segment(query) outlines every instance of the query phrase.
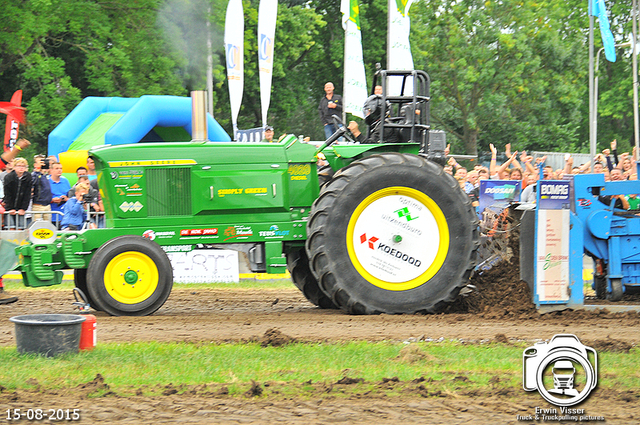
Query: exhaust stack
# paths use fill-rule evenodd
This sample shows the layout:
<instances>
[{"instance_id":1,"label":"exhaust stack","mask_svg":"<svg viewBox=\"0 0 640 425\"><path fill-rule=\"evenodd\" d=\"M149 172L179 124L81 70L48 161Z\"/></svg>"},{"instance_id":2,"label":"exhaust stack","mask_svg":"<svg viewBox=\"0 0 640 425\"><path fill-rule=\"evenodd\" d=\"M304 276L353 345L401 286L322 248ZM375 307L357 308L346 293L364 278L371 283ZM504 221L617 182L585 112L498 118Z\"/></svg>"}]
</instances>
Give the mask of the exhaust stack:
<instances>
[{"instance_id":1,"label":"exhaust stack","mask_svg":"<svg viewBox=\"0 0 640 425\"><path fill-rule=\"evenodd\" d=\"M192 105L192 141L206 141L208 133L207 124L206 99L206 91L191 91Z\"/></svg>"}]
</instances>

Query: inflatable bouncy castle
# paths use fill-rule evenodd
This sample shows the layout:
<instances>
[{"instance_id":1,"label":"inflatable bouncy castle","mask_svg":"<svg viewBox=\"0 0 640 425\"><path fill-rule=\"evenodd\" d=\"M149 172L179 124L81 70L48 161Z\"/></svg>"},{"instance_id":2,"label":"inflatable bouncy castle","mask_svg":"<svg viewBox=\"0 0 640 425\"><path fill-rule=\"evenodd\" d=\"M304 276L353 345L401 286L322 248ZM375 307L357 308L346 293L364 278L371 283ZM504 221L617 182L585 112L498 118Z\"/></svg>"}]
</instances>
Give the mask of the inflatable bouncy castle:
<instances>
[{"instance_id":1,"label":"inflatable bouncy castle","mask_svg":"<svg viewBox=\"0 0 640 425\"><path fill-rule=\"evenodd\" d=\"M191 124L192 118L192 101L190 97L146 95L139 98L97 97L86 97L50 134L48 140L48 154L57 156L64 168L65 173L72 173L80 166L86 166L87 152L91 147L101 145L114 145L144 142L181 141L190 141L192 132ZM211 115L207 114L208 140L213 141L231 141L230 137Z\"/></svg>"}]
</instances>

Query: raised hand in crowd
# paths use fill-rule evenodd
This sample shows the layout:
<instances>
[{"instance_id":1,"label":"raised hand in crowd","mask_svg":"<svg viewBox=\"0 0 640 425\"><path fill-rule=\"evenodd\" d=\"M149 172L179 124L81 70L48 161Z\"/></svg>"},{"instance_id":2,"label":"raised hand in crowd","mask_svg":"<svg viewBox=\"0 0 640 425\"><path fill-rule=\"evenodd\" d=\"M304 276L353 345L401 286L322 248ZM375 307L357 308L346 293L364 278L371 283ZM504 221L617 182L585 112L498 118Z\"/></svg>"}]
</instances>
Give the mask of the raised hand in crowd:
<instances>
[{"instance_id":1,"label":"raised hand in crowd","mask_svg":"<svg viewBox=\"0 0 640 425\"><path fill-rule=\"evenodd\" d=\"M627 152L623 152L625 153L620 154L619 159L620 157L620 163L621 163L626 159L630 157L630 154Z\"/></svg>"},{"instance_id":2,"label":"raised hand in crowd","mask_svg":"<svg viewBox=\"0 0 640 425\"><path fill-rule=\"evenodd\" d=\"M507 143L505 146L505 155L511 160L509 160L511 164L515 167L519 169L523 169L522 168L520 164L517 159L517 157L518 151L512 154L511 149L511 143Z\"/></svg>"},{"instance_id":3,"label":"raised hand in crowd","mask_svg":"<svg viewBox=\"0 0 640 425\"><path fill-rule=\"evenodd\" d=\"M571 165L569 166L573 166L574 160L571 154L566 154L565 157L565 163Z\"/></svg>"},{"instance_id":4,"label":"raised hand in crowd","mask_svg":"<svg viewBox=\"0 0 640 425\"><path fill-rule=\"evenodd\" d=\"M493 147L493 143L489 143L489 149L491 149L491 159L494 160L498 158L498 151L494 145Z\"/></svg>"},{"instance_id":5,"label":"raised hand in crowd","mask_svg":"<svg viewBox=\"0 0 640 425\"><path fill-rule=\"evenodd\" d=\"M567 153L566 155L565 153L565 165L563 170L562 171L563 174L570 174L572 173L573 165L574 161L572 155Z\"/></svg>"},{"instance_id":6,"label":"raised hand in crowd","mask_svg":"<svg viewBox=\"0 0 640 425\"><path fill-rule=\"evenodd\" d=\"M517 160L517 156L518 152L514 152L516 153L511 154L508 160L500 166L497 170L498 177L502 179L508 178L508 174L507 169L510 165L513 165L513 169L517 169L521 170L522 175L522 169L520 165Z\"/></svg>"},{"instance_id":7,"label":"raised hand in crowd","mask_svg":"<svg viewBox=\"0 0 640 425\"><path fill-rule=\"evenodd\" d=\"M4 169L6 165L16 158L21 151L26 148L31 144L27 139L21 138L14 145L13 149L5 151L0 154L0 170Z\"/></svg>"},{"instance_id":8,"label":"raised hand in crowd","mask_svg":"<svg viewBox=\"0 0 640 425\"><path fill-rule=\"evenodd\" d=\"M524 151L524 149L521 153L520 157L520 161L524 163L525 161L526 163L527 155L526 151Z\"/></svg>"},{"instance_id":9,"label":"raised hand in crowd","mask_svg":"<svg viewBox=\"0 0 640 425\"><path fill-rule=\"evenodd\" d=\"M489 173L490 171L490 176L494 176L496 174L497 170L496 159L497 161L497 150L493 144L489 145L491 152L492 156L491 157L490 166Z\"/></svg>"}]
</instances>

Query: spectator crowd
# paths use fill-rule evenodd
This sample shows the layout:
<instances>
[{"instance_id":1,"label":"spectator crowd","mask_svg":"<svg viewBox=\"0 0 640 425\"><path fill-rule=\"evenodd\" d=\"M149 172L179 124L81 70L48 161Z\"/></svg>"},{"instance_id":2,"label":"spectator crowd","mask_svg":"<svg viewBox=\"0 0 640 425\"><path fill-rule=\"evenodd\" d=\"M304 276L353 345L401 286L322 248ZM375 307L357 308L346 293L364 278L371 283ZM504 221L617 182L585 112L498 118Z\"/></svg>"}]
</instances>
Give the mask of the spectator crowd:
<instances>
[{"instance_id":1,"label":"spectator crowd","mask_svg":"<svg viewBox=\"0 0 640 425\"><path fill-rule=\"evenodd\" d=\"M574 164L574 159L570 154L566 154L564 160L565 164L563 168L554 170L551 166L545 165L546 157L540 157L535 159L525 151L521 152L512 152L509 143L505 147L505 155L507 159L504 163L497 164L498 152L494 145L490 145L492 155L489 167L479 164L470 171L459 164L453 157L449 157L445 171L453 175L459 183L461 188L471 197L473 203L477 206L478 202L480 181L486 179L516 180L521 182L522 191L521 196L521 202L536 202L536 188L538 180L562 180L564 176L573 174L598 173L604 174L605 181L634 180L638 179L636 164L638 160L638 154L634 148L632 153L625 152L618 155L617 148L617 143L614 139L611 143L611 148L603 151L595 156L593 164L589 161L580 165ZM620 203L624 205L623 209L637 209L640 205L636 195L628 195Z\"/></svg>"},{"instance_id":2,"label":"spectator crowd","mask_svg":"<svg viewBox=\"0 0 640 425\"><path fill-rule=\"evenodd\" d=\"M53 156L35 155L33 161L33 169L30 173L28 161L23 157L17 157L8 162L0 174L0 225L3 230L21 230L27 228L34 220L46 220L52 222L60 230L79 230L85 227L91 228L104 227L103 205L97 185L94 161L90 158L87 159L87 167L79 167L75 170L79 181L72 187L63 173L63 165Z\"/></svg>"}]
</instances>

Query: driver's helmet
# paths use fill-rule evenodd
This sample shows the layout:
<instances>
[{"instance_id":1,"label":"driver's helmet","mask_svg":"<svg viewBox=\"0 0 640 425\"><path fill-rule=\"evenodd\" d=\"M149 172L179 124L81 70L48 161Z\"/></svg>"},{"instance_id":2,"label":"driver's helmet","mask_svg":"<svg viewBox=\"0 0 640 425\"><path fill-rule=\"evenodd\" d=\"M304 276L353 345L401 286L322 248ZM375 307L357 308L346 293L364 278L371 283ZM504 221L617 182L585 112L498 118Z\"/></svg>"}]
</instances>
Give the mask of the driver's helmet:
<instances>
[{"instance_id":1,"label":"driver's helmet","mask_svg":"<svg viewBox=\"0 0 640 425\"><path fill-rule=\"evenodd\" d=\"M379 121L381 117L382 105L382 95L372 95L367 98L364 104L363 109L364 119L366 124L370 125L377 121ZM387 104L387 111L389 111L390 107L389 101Z\"/></svg>"}]
</instances>

